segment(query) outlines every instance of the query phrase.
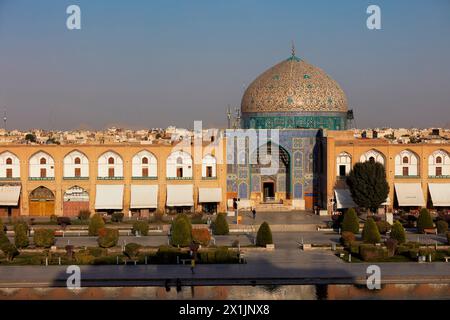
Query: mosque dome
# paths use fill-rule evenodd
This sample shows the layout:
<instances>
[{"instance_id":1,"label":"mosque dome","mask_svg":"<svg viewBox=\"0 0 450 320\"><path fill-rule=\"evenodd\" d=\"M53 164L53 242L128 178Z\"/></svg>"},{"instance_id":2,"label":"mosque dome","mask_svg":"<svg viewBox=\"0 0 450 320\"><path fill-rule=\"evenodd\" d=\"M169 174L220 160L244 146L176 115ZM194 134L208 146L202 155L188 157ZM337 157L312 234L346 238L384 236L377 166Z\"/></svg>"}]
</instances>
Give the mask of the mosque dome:
<instances>
[{"instance_id":1,"label":"mosque dome","mask_svg":"<svg viewBox=\"0 0 450 320\"><path fill-rule=\"evenodd\" d=\"M267 128L280 128L287 127L345 129L346 125L345 120L348 108L346 95L336 81L335 81L321 69L310 64L295 55L293 49L292 56L270 68L257 77L246 89L241 102L241 110L244 122L244 127ZM325 118L316 118L324 115ZM259 121L260 125L254 125ZM265 119L262 124L261 118Z\"/></svg>"}]
</instances>

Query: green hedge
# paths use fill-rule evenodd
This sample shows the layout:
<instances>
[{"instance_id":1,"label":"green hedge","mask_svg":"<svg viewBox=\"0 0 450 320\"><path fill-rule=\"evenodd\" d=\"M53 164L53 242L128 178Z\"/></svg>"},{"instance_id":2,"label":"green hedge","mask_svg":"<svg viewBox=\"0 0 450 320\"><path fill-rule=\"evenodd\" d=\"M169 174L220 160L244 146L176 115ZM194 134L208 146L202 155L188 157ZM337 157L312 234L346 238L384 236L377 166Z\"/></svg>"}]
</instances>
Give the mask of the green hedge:
<instances>
[{"instance_id":1,"label":"green hedge","mask_svg":"<svg viewBox=\"0 0 450 320\"><path fill-rule=\"evenodd\" d=\"M360 246L360 255L363 261L376 261L381 260L387 258L387 250L386 250L382 247L377 246L373 245L369 245L365 244Z\"/></svg>"}]
</instances>

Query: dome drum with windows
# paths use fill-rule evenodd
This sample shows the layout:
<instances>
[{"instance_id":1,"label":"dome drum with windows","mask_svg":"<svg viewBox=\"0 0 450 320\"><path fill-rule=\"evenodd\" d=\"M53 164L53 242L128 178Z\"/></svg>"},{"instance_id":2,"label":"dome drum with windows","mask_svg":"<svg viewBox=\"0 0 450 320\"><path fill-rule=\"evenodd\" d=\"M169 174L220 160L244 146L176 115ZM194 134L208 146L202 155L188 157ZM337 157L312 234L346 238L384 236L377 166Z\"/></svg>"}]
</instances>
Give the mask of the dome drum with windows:
<instances>
[{"instance_id":1,"label":"dome drum with windows","mask_svg":"<svg viewBox=\"0 0 450 320\"><path fill-rule=\"evenodd\" d=\"M345 130L347 126L347 116L348 112L346 95L337 83L321 69L314 66L297 57L293 48L292 56L270 68L255 79L246 90L241 101L243 128L267 129L278 128L321 128L335 130Z\"/></svg>"}]
</instances>

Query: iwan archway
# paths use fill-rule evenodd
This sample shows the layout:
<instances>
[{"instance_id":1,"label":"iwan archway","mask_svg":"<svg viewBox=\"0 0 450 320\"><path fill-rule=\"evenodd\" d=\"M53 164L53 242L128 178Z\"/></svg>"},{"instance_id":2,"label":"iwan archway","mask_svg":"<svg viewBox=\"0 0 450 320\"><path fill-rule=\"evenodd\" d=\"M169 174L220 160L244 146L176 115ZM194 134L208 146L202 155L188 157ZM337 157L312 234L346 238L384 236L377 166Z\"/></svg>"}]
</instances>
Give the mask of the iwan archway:
<instances>
[{"instance_id":1,"label":"iwan archway","mask_svg":"<svg viewBox=\"0 0 450 320\"><path fill-rule=\"evenodd\" d=\"M29 216L49 216L55 213L55 197L52 191L45 187L41 186L31 191L29 198Z\"/></svg>"}]
</instances>

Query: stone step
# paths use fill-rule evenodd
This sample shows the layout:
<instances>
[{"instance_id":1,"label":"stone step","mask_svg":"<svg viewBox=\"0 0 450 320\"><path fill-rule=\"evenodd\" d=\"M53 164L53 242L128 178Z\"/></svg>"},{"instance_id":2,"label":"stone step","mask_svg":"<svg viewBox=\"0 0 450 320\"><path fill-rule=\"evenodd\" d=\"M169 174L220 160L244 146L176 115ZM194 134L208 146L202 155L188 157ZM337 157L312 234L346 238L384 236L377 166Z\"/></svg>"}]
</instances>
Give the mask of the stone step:
<instances>
[{"instance_id":1,"label":"stone step","mask_svg":"<svg viewBox=\"0 0 450 320\"><path fill-rule=\"evenodd\" d=\"M271 211L293 211L292 206L283 204L260 204L255 207L255 208L257 212L260 211L260 212Z\"/></svg>"}]
</instances>

